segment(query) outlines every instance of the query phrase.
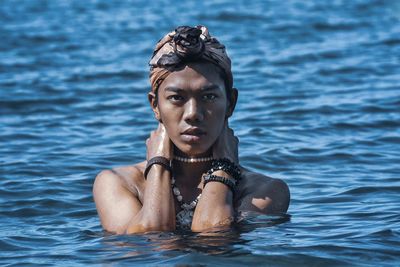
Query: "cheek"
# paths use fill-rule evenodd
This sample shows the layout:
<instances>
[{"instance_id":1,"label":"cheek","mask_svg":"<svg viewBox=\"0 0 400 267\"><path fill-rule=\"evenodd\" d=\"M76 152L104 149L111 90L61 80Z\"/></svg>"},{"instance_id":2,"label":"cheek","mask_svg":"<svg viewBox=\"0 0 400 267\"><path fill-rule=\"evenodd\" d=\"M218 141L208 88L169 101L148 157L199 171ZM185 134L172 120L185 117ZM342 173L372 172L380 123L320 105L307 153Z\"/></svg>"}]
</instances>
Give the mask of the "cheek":
<instances>
[{"instance_id":1,"label":"cheek","mask_svg":"<svg viewBox=\"0 0 400 267\"><path fill-rule=\"evenodd\" d=\"M213 111L211 115L210 113L210 122L211 122L208 127L210 128L209 131L213 136L215 140L221 133L223 129L225 121L226 113L226 105L221 105Z\"/></svg>"},{"instance_id":2,"label":"cheek","mask_svg":"<svg viewBox=\"0 0 400 267\"><path fill-rule=\"evenodd\" d=\"M160 106L159 109L160 113L160 117L164 126L165 126L168 136L173 137L179 134L179 127L178 129L179 121L179 113L177 109L170 109L163 107Z\"/></svg>"}]
</instances>

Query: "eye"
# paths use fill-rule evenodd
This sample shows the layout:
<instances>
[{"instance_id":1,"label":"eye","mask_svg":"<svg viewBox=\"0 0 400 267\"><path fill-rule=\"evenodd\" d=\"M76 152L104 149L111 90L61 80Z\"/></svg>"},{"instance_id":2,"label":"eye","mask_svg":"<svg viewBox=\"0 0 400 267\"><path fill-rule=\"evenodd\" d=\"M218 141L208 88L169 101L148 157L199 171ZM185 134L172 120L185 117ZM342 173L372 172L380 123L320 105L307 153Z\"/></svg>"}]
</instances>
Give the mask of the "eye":
<instances>
[{"instance_id":1,"label":"eye","mask_svg":"<svg viewBox=\"0 0 400 267\"><path fill-rule=\"evenodd\" d=\"M173 102L175 102L182 101L183 99L183 97L179 95L171 95L167 97L167 99Z\"/></svg>"},{"instance_id":2,"label":"eye","mask_svg":"<svg viewBox=\"0 0 400 267\"><path fill-rule=\"evenodd\" d=\"M215 94L205 94L204 96L203 94L203 99L207 101L211 101L216 99L217 97L217 95Z\"/></svg>"}]
</instances>

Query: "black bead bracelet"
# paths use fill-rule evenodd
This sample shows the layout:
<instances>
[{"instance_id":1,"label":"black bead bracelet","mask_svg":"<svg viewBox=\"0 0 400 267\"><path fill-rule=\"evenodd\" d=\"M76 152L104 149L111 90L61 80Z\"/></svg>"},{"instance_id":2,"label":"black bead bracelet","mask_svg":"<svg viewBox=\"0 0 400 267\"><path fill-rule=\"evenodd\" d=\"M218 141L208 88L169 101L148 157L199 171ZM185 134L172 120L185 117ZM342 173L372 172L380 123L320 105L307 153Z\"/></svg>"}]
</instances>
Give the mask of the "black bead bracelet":
<instances>
[{"instance_id":1,"label":"black bead bracelet","mask_svg":"<svg viewBox=\"0 0 400 267\"><path fill-rule=\"evenodd\" d=\"M236 181L232 179L220 176L208 174L204 176L204 182L203 189L207 183L213 181L219 182L224 184L229 187L230 191L231 189L232 193L234 193L236 184Z\"/></svg>"},{"instance_id":2,"label":"black bead bracelet","mask_svg":"<svg viewBox=\"0 0 400 267\"><path fill-rule=\"evenodd\" d=\"M150 170L152 165L157 164L162 166L168 171L172 173L172 169L170 161L166 158L161 156L158 156L154 157L149 160L148 160L144 173L144 178L147 179L147 176Z\"/></svg>"},{"instance_id":3,"label":"black bead bracelet","mask_svg":"<svg viewBox=\"0 0 400 267\"><path fill-rule=\"evenodd\" d=\"M212 161L212 165L211 169L207 171L206 175L210 175L219 170L221 170L225 172L232 177L235 181L239 181L241 177L241 172L239 167L234 163L228 159L227 158L224 158L220 159L216 159Z\"/></svg>"}]
</instances>

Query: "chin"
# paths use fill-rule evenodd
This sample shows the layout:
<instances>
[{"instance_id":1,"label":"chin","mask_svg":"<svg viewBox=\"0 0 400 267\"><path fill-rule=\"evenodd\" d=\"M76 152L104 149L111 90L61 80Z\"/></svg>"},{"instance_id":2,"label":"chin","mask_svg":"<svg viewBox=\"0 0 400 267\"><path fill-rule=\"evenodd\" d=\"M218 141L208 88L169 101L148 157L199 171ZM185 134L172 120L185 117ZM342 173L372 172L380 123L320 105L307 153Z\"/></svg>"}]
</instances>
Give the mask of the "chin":
<instances>
[{"instance_id":1,"label":"chin","mask_svg":"<svg viewBox=\"0 0 400 267\"><path fill-rule=\"evenodd\" d=\"M205 156L210 154L211 152L211 146L199 145L192 145L184 144L182 145L175 145L179 150L182 154L183 153L188 156L194 157Z\"/></svg>"}]
</instances>

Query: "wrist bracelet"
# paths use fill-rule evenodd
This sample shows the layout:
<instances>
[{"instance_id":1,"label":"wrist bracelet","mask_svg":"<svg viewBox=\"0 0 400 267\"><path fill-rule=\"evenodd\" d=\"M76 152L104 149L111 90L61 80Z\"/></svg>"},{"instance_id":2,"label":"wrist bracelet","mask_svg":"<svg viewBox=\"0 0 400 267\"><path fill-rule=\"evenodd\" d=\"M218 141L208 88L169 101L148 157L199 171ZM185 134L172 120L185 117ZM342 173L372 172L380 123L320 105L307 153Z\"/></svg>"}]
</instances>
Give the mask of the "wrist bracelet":
<instances>
[{"instance_id":1,"label":"wrist bracelet","mask_svg":"<svg viewBox=\"0 0 400 267\"><path fill-rule=\"evenodd\" d=\"M223 158L221 159L213 160L211 169L207 172L208 176L219 170L221 170L225 172L233 178L236 182L240 180L241 176L241 172L239 167L234 163L228 159L227 158Z\"/></svg>"},{"instance_id":2,"label":"wrist bracelet","mask_svg":"<svg viewBox=\"0 0 400 267\"><path fill-rule=\"evenodd\" d=\"M233 194L235 189L236 183L236 181L229 178L224 177L210 174L206 174L204 178L203 190L205 186L208 182L214 181L222 183L229 187L230 191L231 190Z\"/></svg>"},{"instance_id":3,"label":"wrist bracelet","mask_svg":"<svg viewBox=\"0 0 400 267\"><path fill-rule=\"evenodd\" d=\"M149 160L148 161L144 172L144 176L145 180L147 180L147 176L152 166L152 165L157 164L162 166L168 171L172 174L172 170L170 162L171 161L166 158L161 156L158 156L154 157Z\"/></svg>"}]
</instances>

